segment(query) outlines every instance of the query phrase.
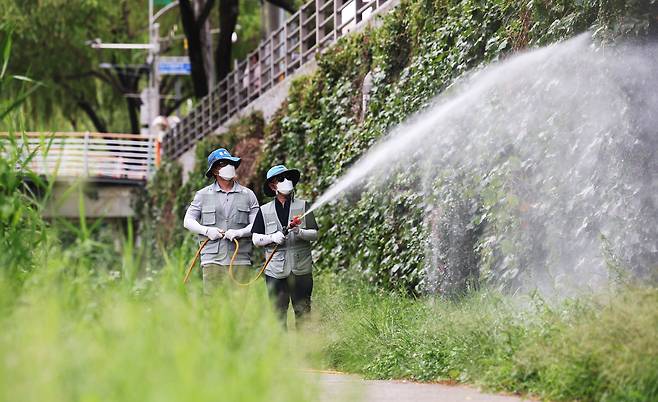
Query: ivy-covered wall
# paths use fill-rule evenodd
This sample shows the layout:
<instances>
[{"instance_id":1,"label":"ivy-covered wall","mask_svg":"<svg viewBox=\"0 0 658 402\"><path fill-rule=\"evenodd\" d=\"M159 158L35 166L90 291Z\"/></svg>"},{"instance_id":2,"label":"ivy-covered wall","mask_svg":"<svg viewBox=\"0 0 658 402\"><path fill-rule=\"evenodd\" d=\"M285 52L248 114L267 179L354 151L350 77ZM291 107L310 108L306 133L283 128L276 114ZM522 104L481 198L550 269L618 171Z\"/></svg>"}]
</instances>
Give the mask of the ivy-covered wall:
<instances>
[{"instance_id":1,"label":"ivy-covered wall","mask_svg":"<svg viewBox=\"0 0 658 402\"><path fill-rule=\"evenodd\" d=\"M299 78L292 85L286 102L265 129L263 146L255 173L253 189L260 195L260 181L271 165L282 163L302 170L299 195L312 201L342 175L351 164L392 127L427 105L432 97L448 87L467 71L522 49L548 44L590 29L601 42L621 36L643 38L656 34L654 1L628 0L530 0L403 0L395 10L384 16L381 25L344 38L317 59L319 68L311 75ZM359 272L376 284L391 288L403 287L412 292L421 290L427 233L421 213L425 203L413 189L413 177L396 177L388 190L368 189L333 206L316 211L322 234L315 251L317 269ZM483 233L507 225L519 225L512 214L504 213L514 206L500 204L499 194L510 190L495 179L476 196L468 191L479 178L454 176L451 180L462 185L442 188L437 195L446 212L431 221L445 235L441 240L441 278L436 278L440 293L456 295L477 287L483 281L495 281L505 287L515 287L521 263L501 267L497 251L502 245L483 241ZM192 198L194 183L181 189L167 182L175 194L154 193L152 205L164 205L174 198L177 207L170 210L176 219L182 219L181 206ZM212 147L233 145L231 137L224 136L207 141L196 149L202 162ZM364 78L369 74L372 84L365 109L362 90ZM176 168L165 164L162 176L176 175Z\"/></svg>"}]
</instances>

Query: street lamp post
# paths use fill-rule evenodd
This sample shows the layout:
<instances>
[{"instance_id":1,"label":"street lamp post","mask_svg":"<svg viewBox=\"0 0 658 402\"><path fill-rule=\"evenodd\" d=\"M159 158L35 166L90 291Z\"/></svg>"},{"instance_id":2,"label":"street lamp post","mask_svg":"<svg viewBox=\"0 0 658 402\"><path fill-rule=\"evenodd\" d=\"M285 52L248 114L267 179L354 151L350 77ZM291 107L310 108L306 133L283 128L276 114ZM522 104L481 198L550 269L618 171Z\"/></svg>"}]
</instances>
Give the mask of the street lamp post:
<instances>
[{"instance_id":1,"label":"street lamp post","mask_svg":"<svg viewBox=\"0 0 658 402\"><path fill-rule=\"evenodd\" d=\"M159 40L159 24L150 21L149 32L149 40L153 47L149 51L147 63L150 67L149 82L147 90L148 109L147 116L148 129L149 135L153 136L157 133L154 130L153 123L154 119L160 115L159 75L158 72Z\"/></svg>"}]
</instances>

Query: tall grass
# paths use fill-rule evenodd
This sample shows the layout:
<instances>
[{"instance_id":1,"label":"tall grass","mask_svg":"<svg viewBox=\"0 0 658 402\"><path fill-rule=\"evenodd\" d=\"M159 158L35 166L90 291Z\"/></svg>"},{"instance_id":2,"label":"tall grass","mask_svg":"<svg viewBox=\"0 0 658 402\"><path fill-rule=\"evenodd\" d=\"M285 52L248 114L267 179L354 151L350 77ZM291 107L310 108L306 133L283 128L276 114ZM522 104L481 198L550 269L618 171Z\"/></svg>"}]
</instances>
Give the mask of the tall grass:
<instances>
[{"instance_id":1,"label":"tall grass","mask_svg":"<svg viewBox=\"0 0 658 402\"><path fill-rule=\"evenodd\" d=\"M303 365L302 356L291 349L280 326L271 312L261 287L243 291L226 287L210 299L202 297L197 281L188 289L181 288L179 264L166 265L155 277L147 277L132 283L116 275L94 272L92 267L81 266L60 254L44 262L27 281L15 306L0 317L3 332L0 338L0 401L68 401L77 400L96 401L215 401L219 400L242 401L310 401L314 387L299 369Z\"/></svg>"},{"instance_id":2,"label":"tall grass","mask_svg":"<svg viewBox=\"0 0 658 402\"><path fill-rule=\"evenodd\" d=\"M404 378L425 381L450 381L479 383L491 389L534 394L553 400L618 401L658 401L658 289L624 289L613 295L588 297L551 305L538 298L512 299L493 293L477 293L455 304L432 299L411 299L405 296L376 290L363 283L348 284L330 279L319 286L316 301L322 316L319 332L325 336L325 364L329 367L362 374L371 378Z\"/></svg>"}]
</instances>

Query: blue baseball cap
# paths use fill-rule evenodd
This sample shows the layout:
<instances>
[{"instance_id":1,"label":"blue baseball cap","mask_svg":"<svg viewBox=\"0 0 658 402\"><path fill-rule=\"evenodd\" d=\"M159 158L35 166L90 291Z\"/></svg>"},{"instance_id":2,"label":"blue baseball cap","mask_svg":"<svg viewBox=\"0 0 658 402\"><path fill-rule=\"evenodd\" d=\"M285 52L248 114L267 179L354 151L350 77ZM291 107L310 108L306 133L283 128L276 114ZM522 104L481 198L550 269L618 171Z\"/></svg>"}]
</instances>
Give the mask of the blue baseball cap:
<instances>
[{"instance_id":1,"label":"blue baseball cap","mask_svg":"<svg viewBox=\"0 0 658 402\"><path fill-rule=\"evenodd\" d=\"M205 172L206 177L211 178L212 176L211 169L215 163L221 160L225 160L232 164L237 168L241 162L241 158L232 156L225 148L219 148L210 153L207 159L208 161L208 167L206 173Z\"/></svg>"},{"instance_id":2,"label":"blue baseball cap","mask_svg":"<svg viewBox=\"0 0 658 402\"><path fill-rule=\"evenodd\" d=\"M269 169L266 175L266 181L263 186L263 190L266 195L272 197L276 194L270 189L269 184L272 179L276 177L285 173L288 173L289 177L295 186L299 182L301 174L299 170L295 169L289 169L282 165L276 165Z\"/></svg>"}]
</instances>

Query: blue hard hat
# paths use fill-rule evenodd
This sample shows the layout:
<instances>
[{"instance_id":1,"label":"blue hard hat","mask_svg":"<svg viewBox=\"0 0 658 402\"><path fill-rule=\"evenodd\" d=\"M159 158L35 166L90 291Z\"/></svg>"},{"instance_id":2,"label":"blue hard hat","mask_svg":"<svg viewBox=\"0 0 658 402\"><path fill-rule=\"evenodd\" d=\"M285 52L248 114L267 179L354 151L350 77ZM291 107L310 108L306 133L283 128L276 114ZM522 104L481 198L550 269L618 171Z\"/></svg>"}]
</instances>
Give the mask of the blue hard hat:
<instances>
[{"instance_id":1,"label":"blue hard hat","mask_svg":"<svg viewBox=\"0 0 658 402\"><path fill-rule=\"evenodd\" d=\"M241 158L232 156L225 148L219 148L210 153L207 159L208 163L206 174L205 172L206 177L211 178L212 176L211 169L215 163L221 160L225 160L232 164L237 168L241 162Z\"/></svg>"},{"instance_id":2,"label":"blue hard hat","mask_svg":"<svg viewBox=\"0 0 658 402\"><path fill-rule=\"evenodd\" d=\"M287 173L290 175L290 179L293 183L294 186L299 182L301 174L299 170L295 169L289 169L282 165L276 165L269 169L266 175L266 181L263 186L263 190L266 195L271 196L275 196L275 193L269 188L269 182L275 177Z\"/></svg>"}]
</instances>

